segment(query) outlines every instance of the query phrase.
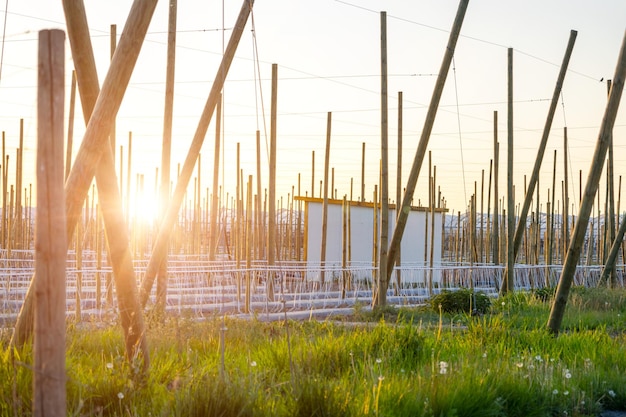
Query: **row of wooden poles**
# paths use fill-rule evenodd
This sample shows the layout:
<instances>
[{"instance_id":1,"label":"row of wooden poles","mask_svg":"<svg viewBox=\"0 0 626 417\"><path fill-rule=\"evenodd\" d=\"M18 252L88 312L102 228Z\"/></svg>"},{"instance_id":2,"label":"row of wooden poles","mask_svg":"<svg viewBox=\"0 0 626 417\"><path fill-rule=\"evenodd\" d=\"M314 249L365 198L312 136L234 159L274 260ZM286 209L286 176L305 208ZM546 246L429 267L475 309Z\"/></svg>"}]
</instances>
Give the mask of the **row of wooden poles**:
<instances>
[{"instance_id":1,"label":"row of wooden poles","mask_svg":"<svg viewBox=\"0 0 626 417\"><path fill-rule=\"evenodd\" d=\"M162 167L162 195L170 200L152 243L151 256L139 290L137 287L123 202L116 178L110 132L156 5L156 0L136 0L131 9L125 30L113 56L110 68L100 91L84 8L81 0L64 0L64 6L68 30L87 128L77 156L66 180L59 172L62 166L63 114L64 35L58 31L44 32L40 38L40 66L51 66L48 72L40 70L39 76L52 78L50 90L40 79L38 123L38 195L36 272L16 325L12 345L22 345L35 328L35 373L43 383L35 382L34 415L43 415L42 410L52 410L64 395L63 378L65 310L65 262L68 245L66 237L74 236L81 219L94 175L98 192L98 204L106 233L121 321L129 360L140 361L145 371L148 367L149 357L142 311L150 295L153 283L157 278L157 300L164 300L166 293L166 258L179 217L209 124L221 98L220 92L252 6L252 0L244 1L185 161L180 170L175 189L169 193L169 160ZM382 143L381 176L380 205L380 232L376 304L384 305L389 279L399 257L399 246L413 199L417 178L425 155L429 137L468 1L462 0L453 27L415 158L403 195L393 236L387 241L388 204L386 143ZM608 144L606 139L614 121L623 88L626 69L626 42L625 38L594 161L580 205L579 217L572 233L572 244L568 248L554 306L564 306L571 281L567 277L577 265ZM276 260L277 213L276 202L276 90L277 68L274 64L272 68L272 80L269 189L265 200L267 205L267 241L265 258L271 267ZM515 256L514 242L522 241L523 234L515 232L512 174L512 50L509 50L509 88L507 208L507 281L503 288L511 286ZM245 212L245 233L238 231L234 235L246 238L244 259L248 268L252 259L253 189L252 175L245 182L238 166L235 218L230 225L242 226ZM539 170L533 172L519 216L518 229L525 230L527 211L534 194ZM217 239L218 193L214 192L211 199L209 233L210 239ZM324 183L324 218L328 207L328 164L325 164ZM200 191L193 200L194 225L200 220ZM472 233L476 233L476 197L471 204ZM557 332L563 312L560 316L551 314L550 327ZM45 155L47 134L54 137L54 148ZM434 206L434 175L429 176L431 194L429 205ZM39 167L46 157L51 158L49 172ZM218 244L216 240L209 244L209 253L214 256ZM331 117L328 113L327 158L330 139ZM175 28L170 7L170 37L176 33ZM272 279L268 279L268 300L273 297ZM240 204L245 183L246 207ZM261 198L257 197L256 215L260 215ZM169 159L169 149L164 140L164 153ZM383 102L383 127L385 124L386 106ZM215 174L212 190L218 190ZM168 69L173 68L173 60L168 59ZM257 196L262 195L257 181ZM542 154L536 164L541 165Z\"/></svg>"}]
</instances>

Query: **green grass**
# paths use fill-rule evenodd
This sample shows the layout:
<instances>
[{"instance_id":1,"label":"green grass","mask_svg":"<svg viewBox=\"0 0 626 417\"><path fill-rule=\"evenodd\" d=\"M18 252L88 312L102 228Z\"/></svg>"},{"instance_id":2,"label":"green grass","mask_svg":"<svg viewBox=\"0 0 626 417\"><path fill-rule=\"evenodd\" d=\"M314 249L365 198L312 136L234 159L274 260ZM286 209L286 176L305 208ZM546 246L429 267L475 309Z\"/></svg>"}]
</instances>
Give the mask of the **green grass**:
<instances>
[{"instance_id":1,"label":"green grass","mask_svg":"<svg viewBox=\"0 0 626 417\"><path fill-rule=\"evenodd\" d=\"M359 311L344 322L264 322L212 319L200 322L187 318L171 318L162 325L151 324L148 335L151 352L150 374L141 380L124 358L122 331L117 327L101 328L93 322L67 328L67 373L68 415L135 416L558 416L594 416L607 409L626 410L626 387L623 376L626 369L626 339L622 317L626 308L626 290L573 289L560 336L555 337L545 330L550 304L531 293L516 293L493 301L491 310L484 315L448 314L423 308L389 308L372 312ZM0 416L31 416L32 376L30 347L17 351L8 350L5 335L0 365ZM219 350L220 334L224 334L225 349L223 360Z\"/></svg>"}]
</instances>

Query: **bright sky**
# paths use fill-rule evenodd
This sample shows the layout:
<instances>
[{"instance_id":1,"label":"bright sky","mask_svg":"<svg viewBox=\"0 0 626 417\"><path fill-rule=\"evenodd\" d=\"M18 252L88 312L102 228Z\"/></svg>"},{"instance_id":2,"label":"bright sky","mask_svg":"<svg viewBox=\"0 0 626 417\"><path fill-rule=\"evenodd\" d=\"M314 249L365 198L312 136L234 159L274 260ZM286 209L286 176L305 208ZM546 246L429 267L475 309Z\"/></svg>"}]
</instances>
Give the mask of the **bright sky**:
<instances>
[{"instance_id":1,"label":"bright sky","mask_svg":"<svg viewBox=\"0 0 626 417\"><path fill-rule=\"evenodd\" d=\"M389 92L390 198L395 201L398 91L404 92L403 185L413 159L458 2L450 0L257 0L253 12L261 79L255 77L252 28L250 19L225 86L224 147L225 168L220 182L232 196L235 189L235 148L241 142L243 175L255 174L255 130L260 129L263 136L263 183L266 188L268 175L265 131L269 135L270 86L271 63L278 63L278 195L287 198L301 173L301 194L311 195L311 152L315 151L315 195L319 197L319 180L323 178L323 167L327 112L332 111L331 167L335 168L335 186L339 198L350 193L350 178L354 178L354 200L360 197L362 142L366 143L366 200L371 200L378 174L380 147L380 10L387 11ZM456 51L453 69L449 74L429 146L437 173L437 183L451 211L464 210L477 182L479 195L482 170L485 174L485 200L490 161L493 157L493 111L499 112L498 132L500 143L500 196L506 192L507 47L514 48L514 102L516 203L521 201L525 175L530 176L554 87L571 29L579 31L542 167L540 188L543 210L552 181L553 155L557 148L557 201L562 201L560 183L563 179L563 127L568 126L570 161L570 200L578 202L579 170L587 177L607 97L605 80L612 77L626 25L626 3L622 0L589 1L577 0L529 0L521 2L494 0L471 0ZM239 0L178 2L178 37L173 136L172 177L176 178L176 164L183 161L241 4ZM33 180L36 136L36 102L37 32L44 28L65 28L61 1L7 1L0 82L0 121L12 162L18 141L20 117L25 119L25 185ZM133 132L133 175L143 173L148 191L154 187L156 166L160 165L164 99L168 0L160 1L118 117L116 158L119 162L119 144L127 151L128 132ZM104 79L109 60L109 25L116 24L119 38L132 1L85 1L100 78ZM616 176L626 174L626 107L622 104L615 127ZM212 185L214 127L211 123L202 154L202 188ZM427 201L427 158L421 171L415 203ZM74 141L80 141L84 130L81 111L77 105ZM68 44L66 61L68 102L72 63Z\"/></svg>"}]
</instances>

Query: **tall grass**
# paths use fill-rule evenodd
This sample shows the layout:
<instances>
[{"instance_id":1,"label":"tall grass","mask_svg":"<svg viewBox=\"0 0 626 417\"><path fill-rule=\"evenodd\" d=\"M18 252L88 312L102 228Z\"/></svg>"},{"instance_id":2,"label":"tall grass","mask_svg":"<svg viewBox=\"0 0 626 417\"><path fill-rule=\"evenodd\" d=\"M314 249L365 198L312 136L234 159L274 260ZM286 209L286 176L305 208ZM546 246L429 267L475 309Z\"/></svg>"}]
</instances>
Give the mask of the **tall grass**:
<instances>
[{"instance_id":1,"label":"tall grass","mask_svg":"<svg viewBox=\"0 0 626 417\"><path fill-rule=\"evenodd\" d=\"M550 304L531 294L515 294L493 301L490 313L475 317L463 314L440 314L419 309L387 309L377 323L333 322L288 322L267 323L216 318L200 322L187 318L171 318L164 324L148 326L152 361L150 373L142 377L124 357L122 335L117 326L102 328L94 322L68 327L67 364L68 409L69 415L132 416L472 416L543 416L550 415L591 416L607 409L626 409L626 387L623 382L626 368L626 352L623 322L625 291L574 289L561 335L555 338L544 329ZM4 337L0 368L0 416L31 416L32 354L29 348L17 351L7 350L8 340ZM225 326L224 372L220 372L220 331Z\"/></svg>"}]
</instances>

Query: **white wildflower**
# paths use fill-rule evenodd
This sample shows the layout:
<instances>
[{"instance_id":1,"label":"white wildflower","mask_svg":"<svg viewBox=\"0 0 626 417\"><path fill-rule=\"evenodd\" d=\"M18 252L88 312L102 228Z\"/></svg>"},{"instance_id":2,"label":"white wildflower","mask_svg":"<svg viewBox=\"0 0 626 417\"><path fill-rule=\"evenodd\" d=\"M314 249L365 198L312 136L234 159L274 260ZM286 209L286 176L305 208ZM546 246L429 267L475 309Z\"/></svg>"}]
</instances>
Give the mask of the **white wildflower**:
<instances>
[{"instance_id":1,"label":"white wildflower","mask_svg":"<svg viewBox=\"0 0 626 417\"><path fill-rule=\"evenodd\" d=\"M118 392L117 396L119 400L122 400L124 398L124 394L122 392Z\"/></svg>"}]
</instances>

